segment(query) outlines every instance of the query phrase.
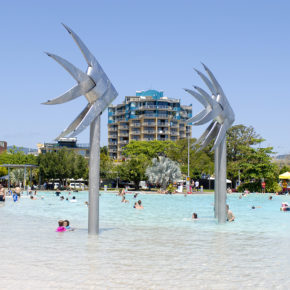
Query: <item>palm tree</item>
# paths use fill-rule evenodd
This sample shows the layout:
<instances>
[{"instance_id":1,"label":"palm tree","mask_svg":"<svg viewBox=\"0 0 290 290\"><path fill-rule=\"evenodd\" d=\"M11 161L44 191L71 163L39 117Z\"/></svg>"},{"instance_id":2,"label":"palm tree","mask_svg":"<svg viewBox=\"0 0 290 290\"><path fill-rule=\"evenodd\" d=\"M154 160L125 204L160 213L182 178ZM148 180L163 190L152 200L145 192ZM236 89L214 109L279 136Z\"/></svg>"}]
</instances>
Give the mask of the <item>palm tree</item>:
<instances>
[{"instance_id":1,"label":"palm tree","mask_svg":"<svg viewBox=\"0 0 290 290\"><path fill-rule=\"evenodd\" d=\"M22 183L24 179L24 169L20 168L21 169L15 169L11 172L10 177L12 185L13 184L19 185L21 181Z\"/></svg>"},{"instance_id":2,"label":"palm tree","mask_svg":"<svg viewBox=\"0 0 290 290\"><path fill-rule=\"evenodd\" d=\"M182 177L179 165L175 162L168 158L161 156L152 160L152 166L151 166L146 169L146 176L147 176L150 183L156 184L160 184L163 189L165 189L170 182L172 183L177 181Z\"/></svg>"}]
</instances>

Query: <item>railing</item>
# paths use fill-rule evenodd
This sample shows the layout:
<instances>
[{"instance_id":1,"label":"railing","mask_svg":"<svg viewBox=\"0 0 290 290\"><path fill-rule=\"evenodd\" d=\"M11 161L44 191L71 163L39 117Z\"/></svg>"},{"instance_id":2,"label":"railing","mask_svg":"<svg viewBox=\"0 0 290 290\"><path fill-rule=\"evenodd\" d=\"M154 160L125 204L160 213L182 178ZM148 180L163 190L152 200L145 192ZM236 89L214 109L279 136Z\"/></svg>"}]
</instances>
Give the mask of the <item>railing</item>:
<instances>
[{"instance_id":1,"label":"railing","mask_svg":"<svg viewBox=\"0 0 290 290\"><path fill-rule=\"evenodd\" d=\"M143 125L146 126L152 126L150 127L154 126L155 128L156 124L155 122L144 122Z\"/></svg>"},{"instance_id":2,"label":"railing","mask_svg":"<svg viewBox=\"0 0 290 290\"><path fill-rule=\"evenodd\" d=\"M145 138L142 140L147 141L152 141L156 139L152 138Z\"/></svg>"},{"instance_id":3,"label":"railing","mask_svg":"<svg viewBox=\"0 0 290 290\"><path fill-rule=\"evenodd\" d=\"M128 144L130 142L127 140L123 140L119 141L119 144Z\"/></svg>"},{"instance_id":4,"label":"railing","mask_svg":"<svg viewBox=\"0 0 290 290\"><path fill-rule=\"evenodd\" d=\"M116 127L109 127L109 131L117 131L119 129Z\"/></svg>"},{"instance_id":5,"label":"railing","mask_svg":"<svg viewBox=\"0 0 290 290\"><path fill-rule=\"evenodd\" d=\"M140 129L139 131L133 131L129 133L132 135L140 135L141 131L140 133Z\"/></svg>"},{"instance_id":6,"label":"railing","mask_svg":"<svg viewBox=\"0 0 290 290\"><path fill-rule=\"evenodd\" d=\"M173 136L178 136L178 132L172 132L171 130L170 134Z\"/></svg>"},{"instance_id":7,"label":"railing","mask_svg":"<svg viewBox=\"0 0 290 290\"><path fill-rule=\"evenodd\" d=\"M128 137L129 133L119 133L118 136L121 137Z\"/></svg>"},{"instance_id":8,"label":"railing","mask_svg":"<svg viewBox=\"0 0 290 290\"><path fill-rule=\"evenodd\" d=\"M116 134L109 134L109 137L112 138L117 138L119 136Z\"/></svg>"},{"instance_id":9,"label":"railing","mask_svg":"<svg viewBox=\"0 0 290 290\"><path fill-rule=\"evenodd\" d=\"M144 133L147 134L154 134L157 132L153 130L142 130L143 135Z\"/></svg>"},{"instance_id":10,"label":"railing","mask_svg":"<svg viewBox=\"0 0 290 290\"><path fill-rule=\"evenodd\" d=\"M109 145L117 145L117 144L116 140L115 142L109 142Z\"/></svg>"},{"instance_id":11,"label":"railing","mask_svg":"<svg viewBox=\"0 0 290 290\"><path fill-rule=\"evenodd\" d=\"M125 114L126 111L124 110L120 111L116 111L115 113L115 117L116 116L120 115Z\"/></svg>"},{"instance_id":12,"label":"railing","mask_svg":"<svg viewBox=\"0 0 290 290\"><path fill-rule=\"evenodd\" d=\"M117 149L113 149L109 148L109 152L117 152Z\"/></svg>"},{"instance_id":13,"label":"railing","mask_svg":"<svg viewBox=\"0 0 290 290\"><path fill-rule=\"evenodd\" d=\"M140 106L139 109L157 109L157 106L155 105L142 105L144 106Z\"/></svg>"},{"instance_id":14,"label":"railing","mask_svg":"<svg viewBox=\"0 0 290 290\"><path fill-rule=\"evenodd\" d=\"M167 122L163 123L161 122L157 122L157 125L161 127L165 127L169 125L169 123Z\"/></svg>"},{"instance_id":15,"label":"railing","mask_svg":"<svg viewBox=\"0 0 290 290\"><path fill-rule=\"evenodd\" d=\"M120 129L126 129L124 130L129 129L129 126L123 126L125 125L121 126L123 125L119 126Z\"/></svg>"},{"instance_id":16,"label":"railing","mask_svg":"<svg viewBox=\"0 0 290 290\"><path fill-rule=\"evenodd\" d=\"M130 126L133 127L140 127L140 123L131 123Z\"/></svg>"}]
</instances>

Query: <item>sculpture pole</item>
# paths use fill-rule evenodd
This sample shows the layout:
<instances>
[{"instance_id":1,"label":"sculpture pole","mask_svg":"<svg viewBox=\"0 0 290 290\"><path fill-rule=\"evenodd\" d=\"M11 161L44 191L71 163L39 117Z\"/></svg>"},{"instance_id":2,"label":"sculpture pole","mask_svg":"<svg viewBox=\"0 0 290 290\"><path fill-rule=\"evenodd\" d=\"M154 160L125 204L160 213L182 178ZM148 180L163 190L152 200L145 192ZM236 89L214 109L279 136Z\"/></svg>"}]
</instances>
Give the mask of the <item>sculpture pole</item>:
<instances>
[{"instance_id":1,"label":"sculpture pole","mask_svg":"<svg viewBox=\"0 0 290 290\"><path fill-rule=\"evenodd\" d=\"M217 218L218 216L218 201L219 183L219 174L218 176L219 168L219 148L218 146L215 150L215 158L214 156L215 164L215 171L214 169L215 174L215 178L214 195L214 217Z\"/></svg>"},{"instance_id":2,"label":"sculpture pole","mask_svg":"<svg viewBox=\"0 0 290 290\"><path fill-rule=\"evenodd\" d=\"M94 235L98 234L99 230L99 183L100 177L99 179L100 167L100 115L90 124L90 148L89 171L89 196L88 219L88 233Z\"/></svg>"},{"instance_id":3,"label":"sculpture pole","mask_svg":"<svg viewBox=\"0 0 290 290\"><path fill-rule=\"evenodd\" d=\"M218 167L219 167L217 172L218 178L218 182L217 203L217 213L218 223L225 223L227 220L226 199L227 199L226 186L226 155L227 157L226 150L226 138L224 137L222 141L218 147Z\"/></svg>"},{"instance_id":4,"label":"sculpture pole","mask_svg":"<svg viewBox=\"0 0 290 290\"><path fill-rule=\"evenodd\" d=\"M219 223L225 223L227 219L226 198L227 197L226 190L226 133L233 123L235 119L234 113L220 85L210 70L203 64L205 70L209 78L198 70L196 70L199 75L209 89L211 94L208 93L200 87L194 86L195 90L184 89L195 98L204 106L204 110L193 117L187 120L187 123L195 123L192 125L202 125L210 121L212 121L200 138L196 141L194 145L199 144L201 145L197 151L201 150L210 144L210 142L214 140L214 144L212 148L215 153L215 183L214 206L214 217L217 218Z\"/></svg>"},{"instance_id":5,"label":"sculpture pole","mask_svg":"<svg viewBox=\"0 0 290 290\"><path fill-rule=\"evenodd\" d=\"M67 70L77 82L75 86L59 97L43 103L47 105L53 105L65 103L83 95L87 98L88 103L82 111L74 120L56 139L57 140L70 134L70 137L75 137L90 125L90 149L89 172L89 198L88 221L88 230L89 234L98 234L99 230L99 207L100 153L100 115L117 96L118 94L114 87L98 62L80 38L68 27L64 25L65 28L75 41L82 53L87 63L88 67L85 73L63 58L47 52L47 54Z\"/></svg>"}]
</instances>

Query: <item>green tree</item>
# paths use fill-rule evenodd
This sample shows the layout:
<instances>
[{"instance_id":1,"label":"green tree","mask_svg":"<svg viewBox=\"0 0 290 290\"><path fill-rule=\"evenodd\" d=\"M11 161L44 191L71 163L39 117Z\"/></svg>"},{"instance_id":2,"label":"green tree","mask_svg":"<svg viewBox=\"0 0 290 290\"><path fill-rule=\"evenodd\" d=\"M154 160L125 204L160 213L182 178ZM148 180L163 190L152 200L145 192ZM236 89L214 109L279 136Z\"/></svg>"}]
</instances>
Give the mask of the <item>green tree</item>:
<instances>
[{"instance_id":1,"label":"green tree","mask_svg":"<svg viewBox=\"0 0 290 290\"><path fill-rule=\"evenodd\" d=\"M142 155L132 157L119 165L118 164L116 169L118 176L121 180L130 182L130 181L134 182L135 189L139 189L139 185L140 181L145 180L146 180L145 171L150 162L147 157L144 154L140 154Z\"/></svg>"},{"instance_id":2,"label":"green tree","mask_svg":"<svg viewBox=\"0 0 290 290\"><path fill-rule=\"evenodd\" d=\"M195 137L189 140L190 144L190 177L195 179L200 177L203 173L212 175L214 171L214 153L210 151L211 147L209 146L202 150L198 151L199 146L194 144L196 141ZM179 163L181 167L182 174L187 175L188 169L188 139L182 139L175 142L175 146L170 148L167 152L167 157Z\"/></svg>"},{"instance_id":3,"label":"green tree","mask_svg":"<svg viewBox=\"0 0 290 290\"><path fill-rule=\"evenodd\" d=\"M247 127L243 125L235 125L230 128L227 133L227 177L232 180L233 184L235 184L237 180L239 175L239 171L241 172L242 168L241 167L241 163L245 163L246 156L250 153L249 149L256 145L260 144L265 140L259 136L255 131L253 127Z\"/></svg>"},{"instance_id":4,"label":"green tree","mask_svg":"<svg viewBox=\"0 0 290 290\"><path fill-rule=\"evenodd\" d=\"M171 149L170 150L176 146L175 142L169 141L161 141L156 140L152 141L132 141L124 148L123 153L125 156L130 157L142 155L146 156L149 160L150 160L159 156L160 155L166 155L169 149Z\"/></svg>"},{"instance_id":5,"label":"green tree","mask_svg":"<svg viewBox=\"0 0 290 290\"><path fill-rule=\"evenodd\" d=\"M82 156L72 151L66 149L62 149L55 152L48 152L44 154L39 154L39 170L41 177L46 180L53 179L60 179L61 182L68 178L76 178L74 179L82 178L87 179L88 173L88 163L86 159Z\"/></svg>"}]
</instances>

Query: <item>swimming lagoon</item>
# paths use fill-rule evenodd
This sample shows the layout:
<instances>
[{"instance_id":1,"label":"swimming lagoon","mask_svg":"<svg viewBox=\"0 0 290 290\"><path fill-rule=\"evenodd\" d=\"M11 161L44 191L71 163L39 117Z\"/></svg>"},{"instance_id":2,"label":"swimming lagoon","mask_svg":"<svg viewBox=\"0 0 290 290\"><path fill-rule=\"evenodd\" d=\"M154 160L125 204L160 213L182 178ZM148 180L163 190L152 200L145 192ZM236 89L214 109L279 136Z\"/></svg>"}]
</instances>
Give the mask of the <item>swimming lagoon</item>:
<instances>
[{"instance_id":1,"label":"swimming lagoon","mask_svg":"<svg viewBox=\"0 0 290 290\"><path fill-rule=\"evenodd\" d=\"M61 201L53 192L39 192L37 197L44 196L44 199L31 200L25 196L15 203L9 197L5 203L0 205L0 289L117 289L223 289L227 288L236 289L284 289L289 288L290 278L290 212L280 212L281 202L290 202L290 196L273 196L273 200L268 199L269 195L251 194L239 200L239 194L228 194L228 203L236 218L235 222L219 226L213 218L213 194L177 195L139 194L137 198L142 200L144 210L137 210L132 207L135 201L132 194L126 194L129 203L121 203L121 197L108 193L103 193L100 197L100 227L101 231L99 236L87 236L87 207L84 203L88 200L87 192L74 193L78 202ZM55 233L58 219L68 219L76 230L73 232ZM191 214L197 211L199 220L191 220ZM69 193L64 193L65 198ZM256 209L250 209L254 205Z\"/></svg>"}]
</instances>

